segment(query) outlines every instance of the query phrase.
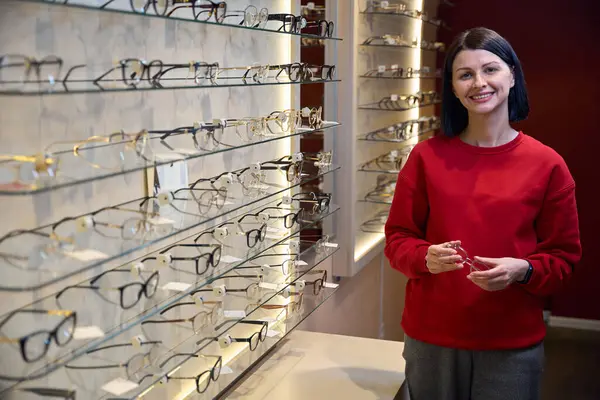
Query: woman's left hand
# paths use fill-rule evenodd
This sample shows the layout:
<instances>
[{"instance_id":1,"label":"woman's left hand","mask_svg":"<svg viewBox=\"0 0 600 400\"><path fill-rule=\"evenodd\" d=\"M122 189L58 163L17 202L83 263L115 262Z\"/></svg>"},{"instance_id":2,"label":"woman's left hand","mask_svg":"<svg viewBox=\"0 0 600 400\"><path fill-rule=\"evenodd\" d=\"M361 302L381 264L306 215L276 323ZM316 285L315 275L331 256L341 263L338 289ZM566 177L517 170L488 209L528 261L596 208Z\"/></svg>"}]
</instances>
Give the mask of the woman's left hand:
<instances>
[{"instance_id":1,"label":"woman's left hand","mask_svg":"<svg viewBox=\"0 0 600 400\"><path fill-rule=\"evenodd\" d=\"M487 291L498 291L504 289L513 283L524 279L530 264L526 260L506 257L502 258L496 258L475 257L475 261L485 264L490 269L485 271L473 271L466 277L478 286Z\"/></svg>"}]
</instances>

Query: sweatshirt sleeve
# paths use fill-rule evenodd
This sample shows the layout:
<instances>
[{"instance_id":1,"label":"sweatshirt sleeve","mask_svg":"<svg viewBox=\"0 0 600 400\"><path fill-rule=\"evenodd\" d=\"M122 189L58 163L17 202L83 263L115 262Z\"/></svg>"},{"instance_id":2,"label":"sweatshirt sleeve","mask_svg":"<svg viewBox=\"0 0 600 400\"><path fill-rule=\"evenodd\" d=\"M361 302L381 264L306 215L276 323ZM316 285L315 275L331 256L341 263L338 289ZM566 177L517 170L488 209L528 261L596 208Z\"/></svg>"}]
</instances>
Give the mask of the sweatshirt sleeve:
<instances>
[{"instance_id":1,"label":"sweatshirt sleeve","mask_svg":"<svg viewBox=\"0 0 600 400\"><path fill-rule=\"evenodd\" d=\"M429 212L429 205L426 190L422 157L420 152L421 146L417 145L410 154L409 158L399 174L388 219L385 226L386 243L384 252L393 268L400 271L410 279L415 279L429 274L426 264L425 259L430 243L424 240L427 220Z\"/></svg>"},{"instance_id":2,"label":"sweatshirt sleeve","mask_svg":"<svg viewBox=\"0 0 600 400\"><path fill-rule=\"evenodd\" d=\"M581 259L581 249L577 209L575 195L575 184L562 158L561 163L553 169L544 201L535 223L538 243L535 252L526 258L531 264L533 268L533 272L529 282L522 287L531 293L540 296L548 296L560 290L571 276L574 266Z\"/></svg>"}]
</instances>

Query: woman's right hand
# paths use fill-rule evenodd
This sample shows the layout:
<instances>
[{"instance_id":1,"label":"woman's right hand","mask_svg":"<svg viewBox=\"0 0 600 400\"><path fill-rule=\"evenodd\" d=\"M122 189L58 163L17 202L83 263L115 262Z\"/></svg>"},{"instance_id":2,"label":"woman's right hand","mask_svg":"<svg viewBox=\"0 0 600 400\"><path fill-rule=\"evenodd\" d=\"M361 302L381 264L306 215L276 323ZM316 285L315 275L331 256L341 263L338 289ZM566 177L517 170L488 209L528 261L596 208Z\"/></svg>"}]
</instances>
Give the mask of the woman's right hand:
<instances>
[{"instance_id":1,"label":"woman's right hand","mask_svg":"<svg viewBox=\"0 0 600 400\"><path fill-rule=\"evenodd\" d=\"M431 245L428 249L426 257L426 265L429 271L433 274L439 274L439 273L457 270L462 268L462 258L452 246L461 244L461 241L452 241L436 245Z\"/></svg>"}]
</instances>

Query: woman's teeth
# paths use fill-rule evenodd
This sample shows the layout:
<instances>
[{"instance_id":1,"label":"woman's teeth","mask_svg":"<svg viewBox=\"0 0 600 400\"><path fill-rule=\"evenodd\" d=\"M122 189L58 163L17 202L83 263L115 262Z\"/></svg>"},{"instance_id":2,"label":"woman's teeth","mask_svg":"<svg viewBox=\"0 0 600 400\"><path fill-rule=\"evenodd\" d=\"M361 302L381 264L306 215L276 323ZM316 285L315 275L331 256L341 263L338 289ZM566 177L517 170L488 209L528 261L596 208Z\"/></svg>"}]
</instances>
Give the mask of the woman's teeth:
<instances>
[{"instance_id":1,"label":"woman's teeth","mask_svg":"<svg viewBox=\"0 0 600 400\"><path fill-rule=\"evenodd\" d=\"M478 100L484 99L489 97L494 93L488 93L486 94L479 95L473 96L471 96L473 99Z\"/></svg>"}]
</instances>

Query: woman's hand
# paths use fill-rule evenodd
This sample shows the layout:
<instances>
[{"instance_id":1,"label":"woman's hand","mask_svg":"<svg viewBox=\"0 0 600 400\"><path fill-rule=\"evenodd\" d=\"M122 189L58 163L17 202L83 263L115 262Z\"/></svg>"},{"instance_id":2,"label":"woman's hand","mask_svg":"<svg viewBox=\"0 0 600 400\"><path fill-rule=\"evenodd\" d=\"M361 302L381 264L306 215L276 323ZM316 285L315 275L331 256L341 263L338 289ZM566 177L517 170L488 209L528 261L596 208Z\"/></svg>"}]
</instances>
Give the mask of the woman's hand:
<instances>
[{"instance_id":1,"label":"woman's hand","mask_svg":"<svg viewBox=\"0 0 600 400\"><path fill-rule=\"evenodd\" d=\"M462 244L460 241L452 241L436 245L431 245L428 249L426 257L426 264L429 271L433 274L439 274L439 273L457 270L462 268L462 257L456 253L458 252L449 246Z\"/></svg>"},{"instance_id":2,"label":"woman's hand","mask_svg":"<svg viewBox=\"0 0 600 400\"><path fill-rule=\"evenodd\" d=\"M496 291L504 289L513 283L522 280L525 276L530 265L526 260L506 257L502 258L493 258L475 257L475 261L482 263L491 268L486 271L475 271L470 273L467 278L484 290L489 291Z\"/></svg>"}]
</instances>

